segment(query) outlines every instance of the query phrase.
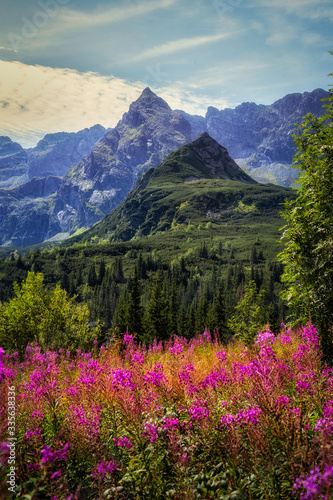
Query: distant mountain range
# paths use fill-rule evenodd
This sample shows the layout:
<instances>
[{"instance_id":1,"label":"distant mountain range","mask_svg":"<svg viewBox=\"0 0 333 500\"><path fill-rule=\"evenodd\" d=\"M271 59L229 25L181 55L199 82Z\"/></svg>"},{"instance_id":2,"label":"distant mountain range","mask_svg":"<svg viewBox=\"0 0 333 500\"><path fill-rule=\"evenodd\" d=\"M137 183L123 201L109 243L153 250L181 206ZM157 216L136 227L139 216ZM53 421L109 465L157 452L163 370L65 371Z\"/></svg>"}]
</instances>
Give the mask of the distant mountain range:
<instances>
[{"instance_id":1,"label":"distant mountain range","mask_svg":"<svg viewBox=\"0 0 333 500\"><path fill-rule=\"evenodd\" d=\"M253 178L263 182L269 181L289 186L298 173L290 167L295 150L291 135L296 122L309 112L319 115L323 112L321 99L328 96L328 92L318 89L310 93L288 95L270 106L244 103L234 109L217 110L209 107L205 117L192 116L180 111L173 111L165 101L146 88L138 100L134 102L114 129L106 130L99 125L73 134L60 133L47 135L34 149L26 150L6 137L0 137L0 245L26 246L52 239L61 240L98 222L120 204L148 170L157 167L174 151L206 132L220 144L227 148L228 152ZM242 170L237 167L239 176Z\"/></svg>"}]
</instances>

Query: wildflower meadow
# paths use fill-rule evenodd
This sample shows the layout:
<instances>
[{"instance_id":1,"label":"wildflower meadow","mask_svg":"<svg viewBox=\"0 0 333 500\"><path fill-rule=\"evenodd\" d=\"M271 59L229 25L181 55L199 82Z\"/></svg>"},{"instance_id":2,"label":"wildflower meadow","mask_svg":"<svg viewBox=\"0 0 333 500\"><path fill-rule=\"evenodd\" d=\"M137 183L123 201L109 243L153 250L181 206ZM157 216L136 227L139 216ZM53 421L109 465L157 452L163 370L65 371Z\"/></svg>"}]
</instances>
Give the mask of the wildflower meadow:
<instances>
[{"instance_id":1,"label":"wildflower meadow","mask_svg":"<svg viewBox=\"0 0 333 500\"><path fill-rule=\"evenodd\" d=\"M0 348L1 431L0 438L0 482L1 498L50 499L226 499L272 499L327 500L333 498L333 370L323 364L315 327L311 324L291 331L283 326L277 335L268 329L258 333L255 343L250 347L236 340L224 346L217 335L206 332L190 340L178 337L146 347L137 343L135 337L128 335L109 346L95 344L91 352L52 350L43 352L37 344L27 346L23 361L16 353L10 355ZM16 407L13 413L8 402L8 392L15 392ZM9 424L8 414L15 416L15 428ZM16 440L9 440L9 427ZM16 490L9 490L11 478ZM11 457L15 468L10 468Z\"/></svg>"}]
</instances>

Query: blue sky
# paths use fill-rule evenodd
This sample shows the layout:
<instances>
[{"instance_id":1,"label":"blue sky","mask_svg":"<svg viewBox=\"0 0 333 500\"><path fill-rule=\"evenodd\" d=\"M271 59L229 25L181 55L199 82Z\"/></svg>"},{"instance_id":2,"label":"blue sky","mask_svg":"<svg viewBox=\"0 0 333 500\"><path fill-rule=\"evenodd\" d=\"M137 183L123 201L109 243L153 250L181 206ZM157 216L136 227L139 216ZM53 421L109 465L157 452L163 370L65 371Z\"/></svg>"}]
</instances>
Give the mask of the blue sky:
<instances>
[{"instance_id":1,"label":"blue sky","mask_svg":"<svg viewBox=\"0 0 333 500\"><path fill-rule=\"evenodd\" d=\"M114 0L110 1L74 0L2 0L0 23L0 135L7 135L25 145L32 145L47 132L75 131L99 122L106 126L114 126L133 100L139 96L144 87L149 86L159 95L166 99L172 108L204 115L208 105L219 108L232 107L244 101L269 104L289 93L309 91L319 87L327 89L331 81L327 76L333 69L333 58L328 51L333 49L333 0Z\"/></svg>"}]
</instances>

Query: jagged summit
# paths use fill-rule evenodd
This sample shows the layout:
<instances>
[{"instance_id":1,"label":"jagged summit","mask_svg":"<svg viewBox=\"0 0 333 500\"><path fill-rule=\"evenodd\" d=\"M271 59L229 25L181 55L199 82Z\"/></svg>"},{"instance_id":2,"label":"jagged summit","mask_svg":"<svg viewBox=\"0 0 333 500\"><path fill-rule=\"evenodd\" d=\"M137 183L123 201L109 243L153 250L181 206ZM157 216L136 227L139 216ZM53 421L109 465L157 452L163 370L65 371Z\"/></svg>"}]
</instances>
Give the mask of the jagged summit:
<instances>
[{"instance_id":1,"label":"jagged summit","mask_svg":"<svg viewBox=\"0 0 333 500\"><path fill-rule=\"evenodd\" d=\"M216 141L206 132L205 132L191 142L181 147L175 152L170 154L162 164L158 167L152 175L152 180L157 179L178 182L186 182L203 179L211 179L216 178L237 181L250 184L257 183L239 167L229 155L227 150Z\"/></svg>"},{"instance_id":2,"label":"jagged summit","mask_svg":"<svg viewBox=\"0 0 333 500\"><path fill-rule=\"evenodd\" d=\"M121 121L118 125L122 123L130 126L133 128L138 126L145 122L149 117L158 113L161 117L165 114L173 113L170 107L165 100L158 96L147 86L143 91L139 98L130 105L129 111L124 114Z\"/></svg>"}]
</instances>

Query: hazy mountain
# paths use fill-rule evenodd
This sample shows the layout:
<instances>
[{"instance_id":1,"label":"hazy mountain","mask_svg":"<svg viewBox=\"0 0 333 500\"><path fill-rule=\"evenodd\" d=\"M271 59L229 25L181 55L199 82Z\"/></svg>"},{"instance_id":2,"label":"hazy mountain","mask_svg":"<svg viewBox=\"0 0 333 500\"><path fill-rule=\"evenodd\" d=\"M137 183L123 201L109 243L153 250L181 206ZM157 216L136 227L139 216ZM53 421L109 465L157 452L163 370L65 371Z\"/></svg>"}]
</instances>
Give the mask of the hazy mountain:
<instances>
[{"instance_id":1,"label":"hazy mountain","mask_svg":"<svg viewBox=\"0 0 333 500\"><path fill-rule=\"evenodd\" d=\"M34 149L26 150L6 137L0 138L0 187L6 188L16 186L14 190L2 189L0 195L0 244L21 246L39 243L48 239L63 239L79 230L92 226L120 204L149 168L159 166L167 156L205 131L227 149L231 157L256 180L267 181L289 186L297 176L297 170L289 168L295 151L292 135L295 121L299 123L309 111L319 116L323 111L321 99L329 94L321 89L308 93L287 95L270 106L244 103L234 109L223 109L209 108L205 117L193 116L181 111L173 111L165 101L146 88L138 100L133 103L114 129L106 131L98 125L74 134L61 133L47 135ZM53 192L43 191L42 186L52 186ZM29 182L35 177L46 177L35 182Z\"/></svg>"},{"instance_id":2,"label":"hazy mountain","mask_svg":"<svg viewBox=\"0 0 333 500\"><path fill-rule=\"evenodd\" d=\"M12 141L9 137L1 136L0 139L0 187L8 187L28 180L28 155L21 145Z\"/></svg>"},{"instance_id":3,"label":"hazy mountain","mask_svg":"<svg viewBox=\"0 0 333 500\"><path fill-rule=\"evenodd\" d=\"M234 109L227 109L219 110L213 107L208 108L205 118L194 116L181 112L191 124L193 140L199 132L206 131L221 144L227 148L229 153L252 177L261 182L271 182L286 186L291 186L298 176L298 169L290 168L297 148L292 138L296 123L300 124L304 116L310 112L317 116L321 115L324 111L322 99L329 96L329 93L321 89L317 89L311 92L290 94L270 105L258 105L254 103L243 103Z\"/></svg>"},{"instance_id":4,"label":"hazy mountain","mask_svg":"<svg viewBox=\"0 0 333 500\"><path fill-rule=\"evenodd\" d=\"M105 133L105 128L99 124L92 127L84 129L76 133L68 133L62 132L60 133L48 134L39 142L35 148L28 150L28 165L29 163L28 173L29 179L36 177L59 176L65 176L71 166L77 163L88 155Z\"/></svg>"}]
</instances>

